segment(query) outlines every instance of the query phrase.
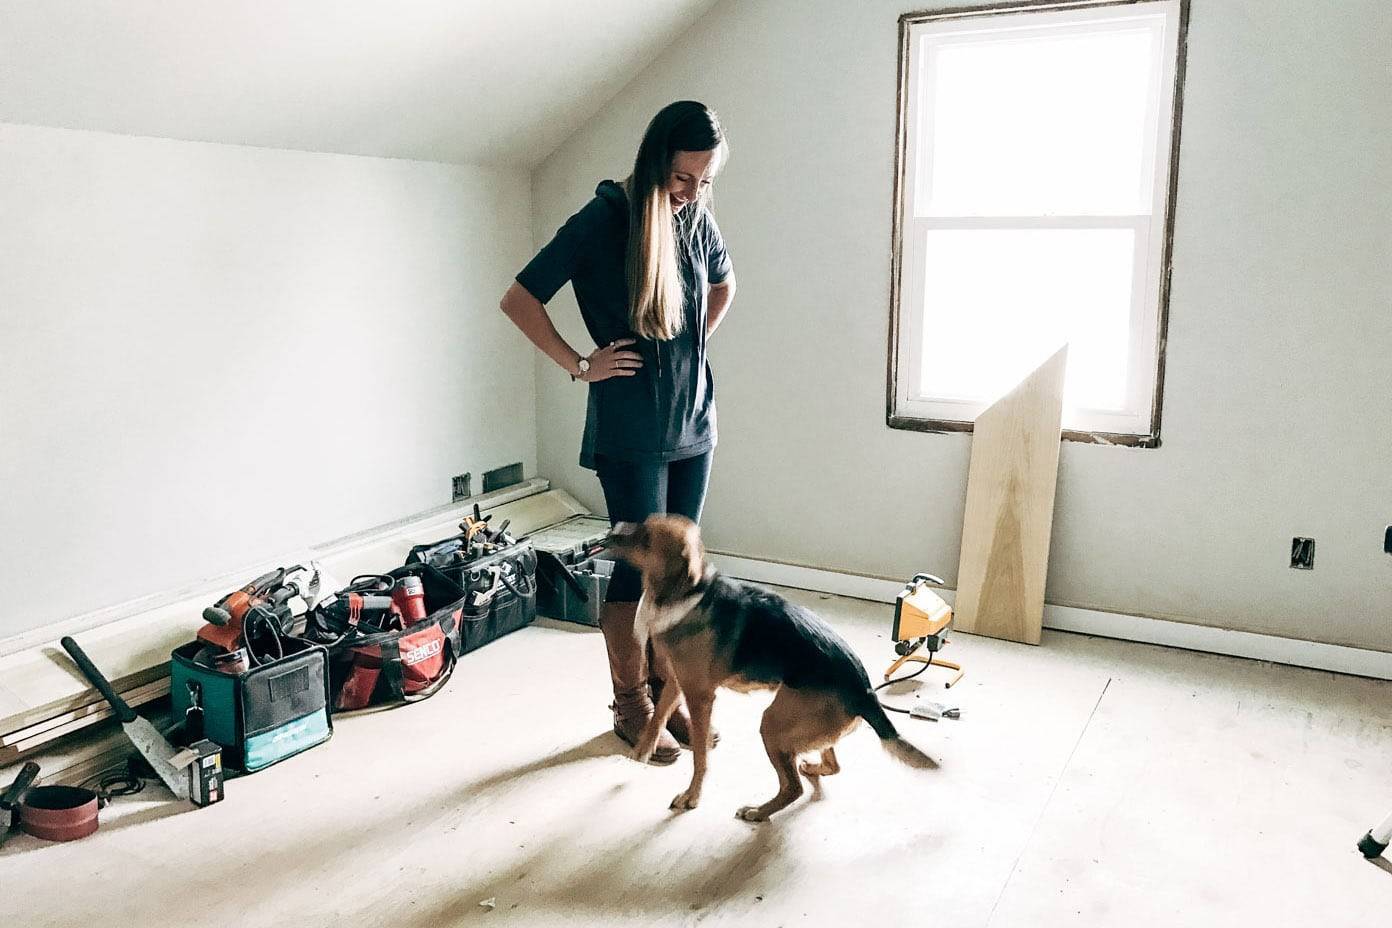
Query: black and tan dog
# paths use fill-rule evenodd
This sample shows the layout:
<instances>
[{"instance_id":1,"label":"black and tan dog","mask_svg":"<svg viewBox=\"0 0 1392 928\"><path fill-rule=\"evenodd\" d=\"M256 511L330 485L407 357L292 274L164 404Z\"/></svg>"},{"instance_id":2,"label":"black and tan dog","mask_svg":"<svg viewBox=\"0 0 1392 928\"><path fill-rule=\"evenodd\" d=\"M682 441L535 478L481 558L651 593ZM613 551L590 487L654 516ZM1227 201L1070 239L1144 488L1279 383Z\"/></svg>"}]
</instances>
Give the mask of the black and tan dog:
<instances>
[{"instance_id":1,"label":"black and tan dog","mask_svg":"<svg viewBox=\"0 0 1392 928\"><path fill-rule=\"evenodd\" d=\"M690 786L673 800L672 809L685 810L697 807L706 771L711 712L717 689L724 687L739 691L774 689L777 693L763 716L760 732L780 783L779 793L763 805L740 808L737 817L760 822L795 801L804 792L800 774L814 780L840 771L833 746L865 719L891 755L914 768L937 767L935 761L901 738L872 691L866 671L847 643L817 616L770 591L719 575L707 562L696 525L681 516L658 515L639 525L618 524L608 545L643 573L643 588L637 622L652 638L660 675L679 684L663 688L654 717L634 750L635 758L646 761L678 700L684 695L691 715L694 769ZM799 755L820 751L819 763L799 762Z\"/></svg>"}]
</instances>

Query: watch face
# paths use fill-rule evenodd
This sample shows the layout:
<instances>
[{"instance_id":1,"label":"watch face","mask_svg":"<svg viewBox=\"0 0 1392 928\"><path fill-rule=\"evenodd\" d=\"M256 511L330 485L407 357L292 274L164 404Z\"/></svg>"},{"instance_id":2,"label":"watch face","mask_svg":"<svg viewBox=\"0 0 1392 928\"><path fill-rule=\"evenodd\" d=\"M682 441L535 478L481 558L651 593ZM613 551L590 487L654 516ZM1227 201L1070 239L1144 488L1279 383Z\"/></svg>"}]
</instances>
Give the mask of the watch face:
<instances>
[{"instance_id":1,"label":"watch face","mask_svg":"<svg viewBox=\"0 0 1392 928\"><path fill-rule=\"evenodd\" d=\"M585 358L581 358L578 363L579 369L582 374L588 372L591 366L589 360Z\"/></svg>"}]
</instances>

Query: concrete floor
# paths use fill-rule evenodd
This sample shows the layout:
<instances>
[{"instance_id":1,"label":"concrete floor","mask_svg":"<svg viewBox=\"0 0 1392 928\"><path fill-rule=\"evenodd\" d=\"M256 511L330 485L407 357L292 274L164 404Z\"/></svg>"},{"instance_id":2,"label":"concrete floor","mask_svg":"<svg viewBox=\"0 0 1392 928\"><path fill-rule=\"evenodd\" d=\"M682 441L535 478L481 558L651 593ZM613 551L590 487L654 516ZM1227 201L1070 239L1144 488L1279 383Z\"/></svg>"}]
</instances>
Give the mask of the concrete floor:
<instances>
[{"instance_id":1,"label":"concrete floor","mask_svg":"<svg viewBox=\"0 0 1392 928\"><path fill-rule=\"evenodd\" d=\"M441 696L402 710L339 718L331 743L228 787L228 801L203 811L161 800L158 788L112 804L93 839L60 846L17 835L0 852L0 910L5 924L30 927L83 925L384 925L420 928L459 924L557 925L899 925L911 920L941 926L1354 926L1392 919L1392 863L1363 861L1353 845L1392 806L1392 684L1050 632L1037 649L958 634L947 653L968 666L967 679L948 695L964 708L961 721L903 721L900 729L942 762L940 771L918 772L895 765L864 726L842 743L842 774L827 780L822 801L805 800L764 825L736 821L734 809L772 796L776 783L756 734L766 696L723 694L715 719L723 734L701 808L676 816L666 806L689 776L689 758L670 768L642 768L619 754L605 711L608 684L600 636L577 626L541 624L468 656ZM836 623L878 675L892 657L887 606L789 591ZM899 701L944 694L938 686L902 691Z\"/></svg>"}]
</instances>

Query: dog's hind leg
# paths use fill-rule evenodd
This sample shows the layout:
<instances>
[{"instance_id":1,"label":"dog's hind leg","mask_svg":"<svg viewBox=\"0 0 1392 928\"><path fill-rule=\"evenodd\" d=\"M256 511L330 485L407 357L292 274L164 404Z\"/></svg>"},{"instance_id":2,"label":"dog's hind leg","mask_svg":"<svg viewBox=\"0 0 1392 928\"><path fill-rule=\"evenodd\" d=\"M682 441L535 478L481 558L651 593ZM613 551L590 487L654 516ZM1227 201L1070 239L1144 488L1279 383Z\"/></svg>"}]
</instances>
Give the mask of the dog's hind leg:
<instances>
[{"instance_id":1,"label":"dog's hind leg","mask_svg":"<svg viewBox=\"0 0 1392 928\"><path fill-rule=\"evenodd\" d=\"M705 776L710 745L711 717L715 693L695 692L686 697L691 720L693 767L692 779L687 789L675 797L669 807L675 810L692 810L698 805ZM663 699L667 698L664 690Z\"/></svg>"},{"instance_id":2,"label":"dog's hind leg","mask_svg":"<svg viewBox=\"0 0 1392 928\"><path fill-rule=\"evenodd\" d=\"M779 778L780 787L778 793L770 800L759 806L748 806L740 808L735 817L748 821L758 822L767 820L771 815L785 808L796 800L803 794L804 788L797 769L797 755L793 752L770 745L766 742L766 749Z\"/></svg>"},{"instance_id":3,"label":"dog's hind leg","mask_svg":"<svg viewBox=\"0 0 1392 928\"><path fill-rule=\"evenodd\" d=\"M737 817L749 821L764 821L796 800L803 794L804 788L798 769L798 748L794 742L799 699L792 691L783 687L765 712L760 728L768 756L779 778L779 791L772 799L759 806L747 806L738 810Z\"/></svg>"},{"instance_id":4,"label":"dog's hind leg","mask_svg":"<svg viewBox=\"0 0 1392 928\"><path fill-rule=\"evenodd\" d=\"M833 747L827 747L821 751L821 757L819 765L804 761L799 765L799 769L802 774L810 778L815 778L823 776L830 776L840 772L840 768Z\"/></svg>"}]
</instances>

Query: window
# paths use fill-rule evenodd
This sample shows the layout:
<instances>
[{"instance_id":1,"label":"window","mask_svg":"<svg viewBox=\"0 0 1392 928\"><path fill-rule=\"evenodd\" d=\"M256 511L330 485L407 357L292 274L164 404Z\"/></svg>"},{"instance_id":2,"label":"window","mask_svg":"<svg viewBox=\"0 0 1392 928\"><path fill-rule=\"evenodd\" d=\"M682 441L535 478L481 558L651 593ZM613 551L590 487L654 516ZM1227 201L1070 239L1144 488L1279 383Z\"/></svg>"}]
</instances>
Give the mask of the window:
<instances>
[{"instance_id":1,"label":"window","mask_svg":"<svg viewBox=\"0 0 1392 928\"><path fill-rule=\"evenodd\" d=\"M1068 438L1157 445L1182 38L1188 0L1132 0L1109 3L1033 5L1025 8L910 14L901 18L900 103L890 359L890 426L931 430L968 430L977 415L1066 343L1070 346L1062 422Z\"/></svg>"}]
</instances>

